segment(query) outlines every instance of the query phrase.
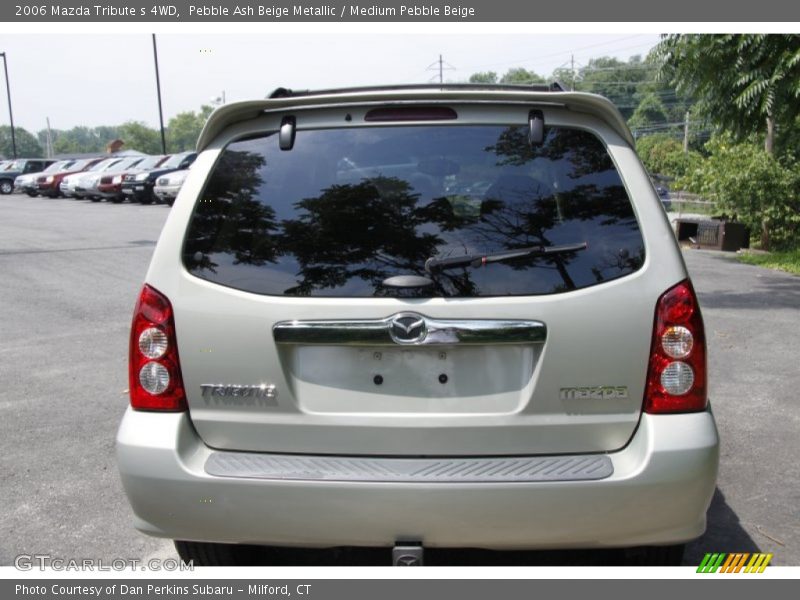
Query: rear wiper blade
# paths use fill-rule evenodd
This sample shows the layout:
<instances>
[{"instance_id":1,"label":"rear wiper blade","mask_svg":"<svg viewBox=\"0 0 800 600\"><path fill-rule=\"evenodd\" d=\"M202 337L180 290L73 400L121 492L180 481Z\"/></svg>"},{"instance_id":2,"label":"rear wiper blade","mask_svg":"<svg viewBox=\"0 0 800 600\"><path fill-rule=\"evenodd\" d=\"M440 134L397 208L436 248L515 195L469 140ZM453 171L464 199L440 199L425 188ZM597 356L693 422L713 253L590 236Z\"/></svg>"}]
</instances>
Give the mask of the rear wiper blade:
<instances>
[{"instance_id":1,"label":"rear wiper blade","mask_svg":"<svg viewBox=\"0 0 800 600\"><path fill-rule=\"evenodd\" d=\"M478 268L487 264L519 258L535 256L547 256L568 253L584 250L589 246L585 241L581 243L552 246L534 246L501 252L486 254L471 254L442 258L428 258L425 263L425 270L429 273L449 269L469 266L474 268Z\"/></svg>"}]
</instances>

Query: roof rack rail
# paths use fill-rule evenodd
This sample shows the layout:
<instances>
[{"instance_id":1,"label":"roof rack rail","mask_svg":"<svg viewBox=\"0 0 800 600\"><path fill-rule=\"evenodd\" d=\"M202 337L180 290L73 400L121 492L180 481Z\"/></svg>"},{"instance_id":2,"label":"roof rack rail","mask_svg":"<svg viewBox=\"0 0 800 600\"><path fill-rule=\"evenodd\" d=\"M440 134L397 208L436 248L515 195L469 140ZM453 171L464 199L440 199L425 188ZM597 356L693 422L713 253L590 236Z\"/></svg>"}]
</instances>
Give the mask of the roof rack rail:
<instances>
[{"instance_id":1,"label":"roof rack rail","mask_svg":"<svg viewBox=\"0 0 800 600\"><path fill-rule=\"evenodd\" d=\"M508 91L562 92L567 90L560 81L554 81L550 83L520 84L494 84L472 83L440 84L400 84L380 86L369 86L345 88L337 88L313 90L293 90L279 86L266 97L270 99L323 95L332 95L359 92L370 92L412 90L437 89L443 90Z\"/></svg>"}]
</instances>

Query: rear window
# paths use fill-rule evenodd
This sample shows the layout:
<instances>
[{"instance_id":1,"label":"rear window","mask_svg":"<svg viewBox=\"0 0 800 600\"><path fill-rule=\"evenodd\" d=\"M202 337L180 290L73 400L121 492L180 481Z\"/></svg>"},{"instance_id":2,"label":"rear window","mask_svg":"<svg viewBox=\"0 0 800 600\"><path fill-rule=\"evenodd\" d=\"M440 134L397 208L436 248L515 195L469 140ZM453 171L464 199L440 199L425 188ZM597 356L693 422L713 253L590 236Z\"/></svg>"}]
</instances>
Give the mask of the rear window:
<instances>
[{"instance_id":1,"label":"rear window","mask_svg":"<svg viewBox=\"0 0 800 600\"><path fill-rule=\"evenodd\" d=\"M543 146L530 146L527 126L428 125L371 127L298 131L292 151L280 151L277 135L269 134L232 143L223 151L197 203L189 225L183 251L184 265L195 276L226 286L260 294L294 296L363 297L399 295L397 289L384 286L383 281L398 274L430 277L435 285L402 293L416 296L472 297L550 294L587 287L630 274L641 267L644 259L643 241L627 193L603 143L590 131L548 126ZM523 256L479 266L466 265L427 273L424 265L429 258L488 255L535 246L556 246L586 243L583 250L548 256Z\"/></svg>"}]
</instances>

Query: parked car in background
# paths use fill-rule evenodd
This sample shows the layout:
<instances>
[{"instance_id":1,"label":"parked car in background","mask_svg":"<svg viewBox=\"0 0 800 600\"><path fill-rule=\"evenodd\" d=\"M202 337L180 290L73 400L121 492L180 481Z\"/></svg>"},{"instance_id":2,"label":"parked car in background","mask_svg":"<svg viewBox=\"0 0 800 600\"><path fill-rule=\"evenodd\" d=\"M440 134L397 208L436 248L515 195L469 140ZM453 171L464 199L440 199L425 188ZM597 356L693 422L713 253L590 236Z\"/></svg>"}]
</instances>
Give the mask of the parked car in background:
<instances>
[{"instance_id":1,"label":"parked car in background","mask_svg":"<svg viewBox=\"0 0 800 600\"><path fill-rule=\"evenodd\" d=\"M656 187L656 191L663 206L665 210L669 211L672 206L671 198L669 189L663 186L657 185Z\"/></svg>"},{"instance_id":2,"label":"parked car in background","mask_svg":"<svg viewBox=\"0 0 800 600\"><path fill-rule=\"evenodd\" d=\"M17 177L24 174L39 173L56 161L53 159L40 159L36 158L32 159L23 158L14 160L4 170L0 171L0 194L9 194L13 192L14 188L14 182Z\"/></svg>"},{"instance_id":3,"label":"parked car in background","mask_svg":"<svg viewBox=\"0 0 800 600\"><path fill-rule=\"evenodd\" d=\"M94 157L96 158L79 159L69 166L66 170L39 177L37 179L37 189L40 194L54 199L60 195L66 195L61 188L62 181L67 177L70 177L75 174L82 173L104 159L101 157Z\"/></svg>"},{"instance_id":4,"label":"parked car in background","mask_svg":"<svg viewBox=\"0 0 800 600\"><path fill-rule=\"evenodd\" d=\"M162 176L157 179L154 189L154 194L159 201L170 206L172 206L189 172L189 168L183 170L175 171Z\"/></svg>"},{"instance_id":5,"label":"parked car in background","mask_svg":"<svg viewBox=\"0 0 800 600\"><path fill-rule=\"evenodd\" d=\"M102 176L97 187L97 193L102 198L115 203L119 203L125 200L125 196L122 192L122 181L125 175L149 171L157 167L168 159L168 155L146 156L138 163L129 168L114 169L114 173L107 173Z\"/></svg>"},{"instance_id":6,"label":"parked car in background","mask_svg":"<svg viewBox=\"0 0 800 600\"><path fill-rule=\"evenodd\" d=\"M128 170L139 164L146 157L142 154L141 156L119 157L115 161L105 165L101 168L95 169L80 179L76 187L76 191L84 197L98 203L103 199L99 189L100 182L104 176Z\"/></svg>"},{"instance_id":7,"label":"parked car in background","mask_svg":"<svg viewBox=\"0 0 800 600\"><path fill-rule=\"evenodd\" d=\"M123 193L129 200L151 205L156 199L153 190L157 179L162 176L173 171L187 169L194 161L197 155L195 152L182 152L174 155L154 169L124 176L121 187Z\"/></svg>"},{"instance_id":8,"label":"parked car in background","mask_svg":"<svg viewBox=\"0 0 800 600\"><path fill-rule=\"evenodd\" d=\"M111 157L102 160L88 169L78 177L74 187L76 198L82 198L91 199L93 187L99 179L102 174L121 162L124 158L120 157Z\"/></svg>"},{"instance_id":9,"label":"parked car in background","mask_svg":"<svg viewBox=\"0 0 800 600\"><path fill-rule=\"evenodd\" d=\"M18 193L25 193L31 197L35 197L39 195L37 181L39 177L63 171L69 168L75 161L71 159L67 160L60 160L52 164L40 173L33 173L19 176L15 179L14 186L14 191Z\"/></svg>"},{"instance_id":10,"label":"parked car in background","mask_svg":"<svg viewBox=\"0 0 800 600\"><path fill-rule=\"evenodd\" d=\"M672 204L670 190L670 185L673 181L673 178L656 173L652 173L650 177L657 194L665 210L670 211Z\"/></svg>"},{"instance_id":11,"label":"parked car in background","mask_svg":"<svg viewBox=\"0 0 800 600\"><path fill-rule=\"evenodd\" d=\"M706 343L701 311L682 254L623 117L610 101L598 95L564 91L560 86L440 85L296 92L281 89L266 100L223 105L210 116L198 141L199 157L159 238L134 312L129 345L129 405L117 435L117 456L121 479L140 532L176 540L178 555L196 565L252 564L271 560L279 547L382 547L396 564L422 564L426 548L548 549L627 548L630 563L680 564L684 544L703 534L718 470L719 438L707 396Z\"/></svg>"}]
</instances>

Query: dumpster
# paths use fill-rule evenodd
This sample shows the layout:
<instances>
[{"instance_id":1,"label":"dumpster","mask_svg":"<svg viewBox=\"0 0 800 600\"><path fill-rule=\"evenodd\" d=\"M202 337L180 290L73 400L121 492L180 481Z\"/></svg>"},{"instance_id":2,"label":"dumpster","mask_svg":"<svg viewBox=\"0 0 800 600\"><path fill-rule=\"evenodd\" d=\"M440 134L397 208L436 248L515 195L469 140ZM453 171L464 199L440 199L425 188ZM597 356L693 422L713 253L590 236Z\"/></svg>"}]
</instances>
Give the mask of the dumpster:
<instances>
[{"instance_id":1,"label":"dumpster","mask_svg":"<svg viewBox=\"0 0 800 600\"><path fill-rule=\"evenodd\" d=\"M727 251L736 251L742 248L749 248L749 230L744 224L728 221L712 219L705 220L697 219L677 219L676 224L676 235L679 241L689 241L694 245L703 248Z\"/></svg>"}]
</instances>

